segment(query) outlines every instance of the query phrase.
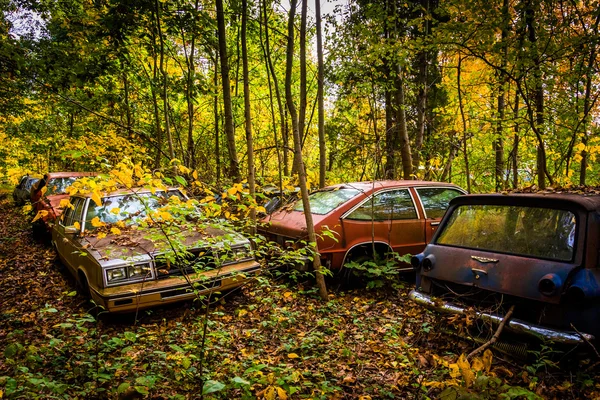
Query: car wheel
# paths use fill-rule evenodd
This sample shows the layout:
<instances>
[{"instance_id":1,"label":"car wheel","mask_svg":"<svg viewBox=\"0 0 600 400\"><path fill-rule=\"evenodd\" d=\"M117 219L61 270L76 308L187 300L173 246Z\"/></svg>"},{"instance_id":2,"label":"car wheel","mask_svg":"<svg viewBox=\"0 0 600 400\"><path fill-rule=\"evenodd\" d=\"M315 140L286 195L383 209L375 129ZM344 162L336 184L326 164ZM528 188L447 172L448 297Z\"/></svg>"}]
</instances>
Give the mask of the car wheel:
<instances>
[{"instance_id":1,"label":"car wheel","mask_svg":"<svg viewBox=\"0 0 600 400\"><path fill-rule=\"evenodd\" d=\"M88 281L83 271L79 270L77 276L77 288L80 293L84 296L89 299L91 299L90 291Z\"/></svg>"}]
</instances>

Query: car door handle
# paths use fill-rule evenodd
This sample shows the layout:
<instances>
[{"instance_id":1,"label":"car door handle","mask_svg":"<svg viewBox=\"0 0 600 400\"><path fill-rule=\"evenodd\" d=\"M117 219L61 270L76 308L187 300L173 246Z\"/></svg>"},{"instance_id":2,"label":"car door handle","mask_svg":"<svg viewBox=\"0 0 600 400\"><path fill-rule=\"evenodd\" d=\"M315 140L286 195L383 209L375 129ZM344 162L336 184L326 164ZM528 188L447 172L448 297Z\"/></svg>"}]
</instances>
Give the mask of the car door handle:
<instances>
[{"instance_id":1,"label":"car door handle","mask_svg":"<svg viewBox=\"0 0 600 400\"><path fill-rule=\"evenodd\" d=\"M430 226L438 226L440 225L440 221L436 221L438 222L432 222L431 221Z\"/></svg>"}]
</instances>

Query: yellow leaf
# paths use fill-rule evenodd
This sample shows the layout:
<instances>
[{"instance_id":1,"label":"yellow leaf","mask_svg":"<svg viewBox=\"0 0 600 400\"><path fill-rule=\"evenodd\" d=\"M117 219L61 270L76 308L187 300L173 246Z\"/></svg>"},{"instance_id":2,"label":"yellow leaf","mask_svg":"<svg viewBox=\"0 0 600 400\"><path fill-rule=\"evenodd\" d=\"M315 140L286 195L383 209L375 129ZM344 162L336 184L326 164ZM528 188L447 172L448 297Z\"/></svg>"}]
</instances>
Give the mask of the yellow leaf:
<instances>
[{"instance_id":1,"label":"yellow leaf","mask_svg":"<svg viewBox=\"0 0 600 400\"><path fill-rule=\"evenodd\" d=\"M486 373L489 373L492 363L493 357L492 351L488 349L487 348L484 352L482 360L484 365L484 370L485 368Z\"/></svg>"},{"instance_id":2,"label":"yellow leaf","mask_svg":"<svg viewBox=\"0 0 600 400\"><path fill-rule=\"evenodd\" d=\"M100 221L99 217L95 217L90 221L93 227L102 227L106 225L104 222Z\"/></svg>"},{"instance_id":3,"label":"yellow leaf","mask_svg":"<svg viewBox=\"0 0 600 400\"><path fill-rule=\"evenodd\" d=\"M98 233L97 237L98 239L102 239L106 237L106 233L102 232Z\"/></svg>"},{"instance_id":4,"label":"yellow leaf","mask_svg":"<svg viewBox=\"0 0 600 400\"><path fill-rule=\"evenodd\" d=\"M475 379L475 373L471 370L469 362L464 354L461 354L457 363L459 369L467 388L471 386Z\"/></svg>"},{"instance_id":5,"label":"yellow leaf","mask_svg":"<svg viewBox=\"0 0 600 400\"><path fill-rule=\"evenodd\" d=\"M23 213L26 214L30 212L33 208L34 207L30 204L25 205L22 209Z\"/></svg>"},{"instance_id":6,"label":"yellow leaf","mask_svg":"<svg viewBox=\"0 0 600 400\"><path fill-rule=\"evenodd\" d=\"M266 400L275 400L275 391L274 387L270 386L265 390L264 397Z\"/></svg>"},{"instance_id":7,"label":"yellow leaf","mask_svg":"<svg viewBox=\"0 0 600 400\"><path fill-rule=\"evenodd\" d=\"M165 220L169 220L173 218L172 217L171 214L165 211L163 211L159 213L160 217Z\"/></svg>"},{"instance_id":8,"label":"yellow leaf","mask_svg":"<svg viewBox=\"0 0 600 400\"><path fill-rule=\"evenodd\" d=\"M257 206L259 207L256 207L256 211L260 213L263 212L261 213L266 213L266 211L265 207L261 206Z\"/></svg>"},{"instance_id":9,"label":"yellow leaf","mask_svg":"<svg viewBox=\"0 0 600 400\"><path fill-rule=\"evenodd\" d=\"M196 181L198 178L198 174L196 170L194 170L192 174L193 177Z\"/></svg>"},{"instance_id":10,"label":"yellow leaf","mask_svg":"<svg viewBox=\"0 0 600 400\"><path fill-rule=\"evenodd\" d=\"M287 400L287 395L286 391L282 388L280 387L276 387L277 393L279 397L279 399L283 400Z\"/></svg>"},{"instance_id":11,"label":"yellow leaf","mask_svg":"<svg viewBox=\"0 0 600 400\"><path fill-rule=\"evenodd\" d=\"M74 209L74 206L70 203L69 199L62 199L59 204L59 208L69 208Z\"/></svg>"},{"instance_id":12,"label":"yellow leaf","mask_svg":"<svg viewBox=\"0 0 600 400\"><path fill-rule=\"evenodd\" d=\"M480 357L476 357L472 360L472 364L471 366L473 371L478 372L482 371L484 368L484 364Z\"/></svg>"},{"instance_id":13,"label":"yellow leaf","mask_svg":"<svg viewBox=\"0 0 600 400\"><path fill-rule=\"evenodd\" d=\"M110 229L111 233L114 233L112 234L117 235L121 234L121 233L120 229L119 229L115 227L114 227Z\"/></svg>"},{"instance_id":14,"label":"yellow leaf","mask_svg":"<svg viewBox=\"0 0 600 400\"><path fill-rule=\"evenodd\" d=\"M457 364L454 363L449 365L450 373L450 375L451 377L456 379L456 378L460 377L460 370Z\"/></svg>"},{"instance_id":15,"label":"yellow leaf","mask_svg":"<svg viewBox=\"0 0 600 400\"><path fill-rule=\"evenodd\" d=\"M48 215L48 211L44 210L40 210L33 219L32 222L34 222L38 220L47 216Z\"/></svg>"},{"instance_id":16,"label":"yellow leaf","mask_svg":"<svg viewBox=\"0 0 600 400\"><path fill-rule=\"evenodd\" d=\"M289 353L288 356L288 358L292 359L299 358L299 356L295 353Z\"/></svg>"},{"instance_id":17,"label":"yellow leaf","mask_svg":"<svg viewBox=\"0 0 600 400\"><path fill-rule=\"evenodd\" d=\"M109 211L112 213L116 215L118 215L120 212L120 208L113 208Z\"/></svg>"},{"instance_id":18,"label":"yellow leaf","mask_svg":"<svg viewBox=\"0 0 600 400\"><path fill-rule=\"evenodd\" d=\"M122 221L118 221L114 224L119 228L125 228L125 223Z\"/></svg>"},{"instance_id":19,"label":"yellow leaf","mask_svg":"<svg viewBox=\"0 0 600 400\"><path fill-rule=\"evenodd\" d=\"M73 224L74 227L78 230L80 230L81 227L79 222L75 221Z\"/></svg>"},{"instance_id":20,"label":"yellow leaf","mask_svg":"<svg viewBox=\"0 0 600 400\"><path fill-rule=\"evenodd\" d=\"M101 207L102 205L101 199L99 193L95 191L92 194L91 199L95 202L97 206Z\"/></svg>"},{"instance_id":21,"label":"yellow leaf","mask_svg":"<svg viewBox=\"0 0 600 400\"><path fill-rule=\"evenodd\" d=\"M292 296L293 293L289 291L284 293L284 297L288 298L288 297Z\"/></svg>"}]
</instances>

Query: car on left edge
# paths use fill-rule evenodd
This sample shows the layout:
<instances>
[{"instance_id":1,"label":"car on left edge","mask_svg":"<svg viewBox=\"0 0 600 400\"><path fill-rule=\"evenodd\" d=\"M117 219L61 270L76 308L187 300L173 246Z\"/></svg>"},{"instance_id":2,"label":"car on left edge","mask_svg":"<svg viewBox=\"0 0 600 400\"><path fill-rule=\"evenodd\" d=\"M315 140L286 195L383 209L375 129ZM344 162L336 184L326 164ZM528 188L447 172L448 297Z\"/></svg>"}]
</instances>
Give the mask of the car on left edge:
<instances>
[{"instance_id":1,"label":"car on left edge","mask_svg":"<svg viewBox=\"0 0 600 400\"><path fill-rule=\"evenodd\" d=\"M39 178L34 177L27 175L22 177L17 185L14 190L12 195L15 205L20 206L24 205L26 202L30 201L30 191L33 185L39 181Z\"/></svg>"},{"instance_id":2,"label":"car on left edge","mask_svg":"<svg viewBox=\"0 0 600 400\"><path fill-rule=\"evenodd\" d=\"M176 188L153 192L142 188L116 191L102 196L98 205L91 194L71 196L69 205L53 227L52 240L62 261L73 275L82 291L109 312L127 312L195 298L209 293L240 287L260 271L260 266L254 258L250 241L240 234L225 228L194 222L189 214L184 225L172 223L161 226L147 222L157 215L164 215L164 207L188 202L187 197ZM170 234L177 236L178 240L175 244L171 241Z\"/></svg>"}]
</instances>

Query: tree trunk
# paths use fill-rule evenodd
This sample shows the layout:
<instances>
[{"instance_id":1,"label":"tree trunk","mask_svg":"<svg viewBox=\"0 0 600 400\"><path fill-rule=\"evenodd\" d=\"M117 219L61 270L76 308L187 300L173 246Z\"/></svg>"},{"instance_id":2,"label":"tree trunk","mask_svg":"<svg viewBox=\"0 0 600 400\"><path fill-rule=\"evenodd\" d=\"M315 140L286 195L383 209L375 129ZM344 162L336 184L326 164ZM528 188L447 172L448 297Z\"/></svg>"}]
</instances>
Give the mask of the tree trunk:
<instances>
[{"instance_id":1,"label":"tree trunk","mask_svg":"<svg viewBox=\"0 0 600 400\"><path fill-rule=\"evenodd\" d=\"M159 68L163 77L163 105L164 111L165 133L169 150L169 157L173 160L175 157L172 136L171 137L169 114L168 87L168 75L164 65L164 57L165 53L164 44L164 39L161 24L161 7L159 1L155 0L156 14L156 22L160 48L160 55Z\"/></svg>"},{"instance_id":2,"label":"tree trunk","mask_svg":"<svg viewBox=\"0 0 600 400\"><path fill-rule=\"evenodd\" d=\"M471 194L471 183L470 176L468 155L467 148L467 141L468 137L466 120L462 96L461 81L461 70L463 58L461 55L459 58L457 69L457 90L460 110L463 128L463 154L465 166L465 171L467 187L467 192Z\"/></svg>"},{"instance_id":3,"label":"tree trunk","mask_svg":"<svg viewBox=\"0 0 600 400\"><path fill-rule=\"evenodd\" d=\"M190 45L190 53L187 59L188 69L186 97L187 104L188 120L187 158L187 166L195 170L196 166L195 148L193 136L194 120L194 106L193 102L195 79L195 62L194 58L195 54L195 41L196 35L194 30L192 30ZM196 15L198 11L199 4L199 0L195 0L194 7L193 26L195 29L196 23Z\"/></svg>"},{"instance_id":4,"label":"tree trunk","mask_svg":"<svg viewBox=\"0 0 600 400\"><path fill-rule=\"evenodd\" d=\"M227 50L226 36L224 15L223 0L216 0L217 21L218 33L219 51L221 71L221 76L223 92L223 106L225 118L225 131L227 139L227 145L229 157L229 168L228 175L236 182L240 182L241 179L235 139L235 129L234 125L229 72L229 64Z\"/></svg>"},{"instance_id":5,"label":"tree trunk","mask_svg":"<svg viewBox=\"0 0 600 400\"><path fill-rule=\"evenodd\" d=\"M220 181L221 166L220 161L220 143L219 120L220 120L219 109L218 93L216 89L218 85L218 56L215 51L214 78L213 82L215 89L215 93L213 103L214 110L215 130L215 148L216 170L216 179L217 185Z\"/></svg>"},{"instance_id":6,"label":"tree trunk","mask_svg":"<svg viewBox=\"0 0 600 400\"><path fill-rule=\"evenodd\" d=\"M317 43L318 78L318 88L317 92L318 106L318 126L319 148L319 187L322 188L326 186L326 148L325 137L324 114L324 72L323 53L322 34L321 19L320 0L315 0L316 31Z\"/></svg>"},{"instance_id":7,"label":"tree trunk","mask_svg":"<svg viewBox=\"0 0 600 400\"><path fill-rule=\"evenodd\" d=\"M156 127L156 146L157 152L155 158L154 168L158 170L161 166L162 152L162 133L159 112L157 91L158 71L158 64L156 50L157 46L156 41L156 37L154 29L150 29L150 32L152 40L152 50L153 66L151 88L151 94L152 98L154 122ZM157 19L153 17L154 23Z\"/></svg>"},{"instance_id":8,"label":"tree trunk","mask_svg":"<svg viewBox=\"0 0 600 400\"><path fill-rule=\"evenodd\" d=\"M411 149L406 124L405 100L403 71L399 66L398 70L398 74L396 82L396 116L397 132L399 137L403 171L403 179L408 180L412 179L412 164Z\"/></svg>"},{"instance_id":9,"label":"tree trunk","mask_svg":"<svg viewBox=\"0 0 600 400\"><path fill-rule=\"evenodd\" d=\"M309 246L314 246L315 252L313 262L313 266L320 295L323 300L327 300L328 297L324 277L321 271L321 265L316 242L316 237L308 195L305 170L302 157L300 132L297 113L292 94L291 85L294 50L294 20L297 4L297 0L290 0L290 6L288 26L288 39L286 55L286 77L285 81L286 101L292 122L292 127L294 142L294 153L299 163L298 168L298 176L307 228Z\"/></svg>"},{"instance_id":10,"label":"tree trunk","mask_svg":"<svg viewBox=\"0 0 600 400\"><path fill-rule=\"evenodd\" d=\"M302 138L304 134L306 118L307 98L307 77L306 54L307 5L308 0L302 0L301 13L300 35L299 39L300 55L300 99L299 104L298 127L301 139L301 149L303 146L303 142ZM299 162L296 151L294 153L294 159L292 173L299 172Z\"/></svg>"},{"instance_id":11,"label":"tree trunk","mask_svg":"<svg viewBox=\"0 0 600 400\"><path fill-rule=\"evenodd\" d=\"M421 153L424 141L425 129L425 120L428 92L428 50L425 49L420 51L417 58L418 62L418 66L417 83L418 87L417 102L417 112L416 131L413 155L413 169L415 176L418 174L421 161ZM428 38L430 34L430 26L429 9L430 7L429 0L422 0L421 5L424 13L422 16L424 20L424 28L423 37Z\"/></svg>"},{"instance_id":12,"label":"tree trunk","mask_svg":"<svg viewBox=\"0 0 600 400\"><path fill-rule=\"evenodd\" d=\"M519 113L519 97L518 92L515 93L514 108L514 134L513 145L511 153L513 171L513 187L514 189L518 188L519 177L518 172L518 150L520 138L519 137L519 129L520 129L518 121Z\"/></svg>"},{"instance_id":13,"label":"tree trunk","mask_svg":"<svg viewBox=\"0 0 600 400\"><path fill-rule=\"evenodd\" d=\"M244 106L245 128L247 148L248 168L248 185L251 198L255 201L255 184L254 155L251 116L251 111L249 81L248 59L246 38L247 26L247 15L248 11L247 0L242 0L242 17L241 36L242 56L243 72ZM251 230L251 234L256 234L256 209L252 206L250 209Z\"/></svg>"},{"instance_id":14,"label":"tree trunk","mask_svg":"<svg viewBox=\"0 0 600 400\"><path fill-rule=\"evenodd\" d=\"M508 55L508 27L509 21L508 6L508 0L503 0L502 13L502 22L501 45L502 50L501 59L501 70L499 73L499 84L497 102L497 112L496 135L493 145L495 156L495 191L499 192L504 189L504 154L503 135L504 137L503 127L505 116L505 88L507 79L504 72L506 68Z\"/></svg>"},{"instance_id":15,"label":"tree trunk","mask_svg":"<svg viewBox=\"0 0 600 400\"><path fill-rule=\"evenodd\" d=\"M266 0L262 0L262 8L264 16L265 38L264 46L262 40L262 33L261 36L261 44L265 58L267 73L267 79L269 90L270 107L272 120L273 131L273 135L276 149L278 164L279 190L281 199L283 199L283 192L282 159L279 140L277 132L277 128L275 119L273 92L273 88L271 82L271 78L273 78L273 83L275 86L276 97L278 103L279 115L281 123L280 127L283 137L283 132L285 124L284 111L282 105L277 79L272 63L270 51L269 35L268 30L268 17ZM263 24L259 24L260 32L261 34ZM287 149L283 148L284 153L287 153Z\"/></svg>"}]
</instances>

